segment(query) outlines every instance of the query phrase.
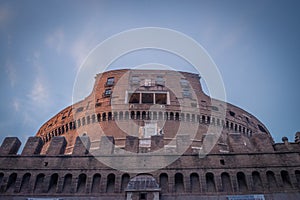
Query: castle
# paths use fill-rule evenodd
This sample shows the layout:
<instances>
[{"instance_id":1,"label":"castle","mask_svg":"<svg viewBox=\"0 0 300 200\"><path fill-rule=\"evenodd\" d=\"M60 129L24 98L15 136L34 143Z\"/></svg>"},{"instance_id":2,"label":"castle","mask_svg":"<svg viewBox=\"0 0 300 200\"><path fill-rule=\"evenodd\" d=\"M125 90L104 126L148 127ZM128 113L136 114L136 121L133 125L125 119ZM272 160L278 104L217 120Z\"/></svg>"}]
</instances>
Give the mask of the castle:
<instances>
[{"instance_id":1,"label":"castle","mask_svg":"<svg viewBox=\"0 0 300 200\"><path fill-rule=\"evenodd\" d=\"M0 148L0 199L98 199L155 200L182 199L186 198L195 199L300 199L300 132L296 133L295 142L289 142L285 136L282 143L274 143L270 132L256 117L242 109L228 103L211 98L203 92L198 74L165 70L133 70L123 69L104 72L96 76L95 83L91 93L84 99L64 109L41 126L35 136L28 139L20 155L18 153L21 143L17 137L6 137Z\"/></svg>"}]
</instances>

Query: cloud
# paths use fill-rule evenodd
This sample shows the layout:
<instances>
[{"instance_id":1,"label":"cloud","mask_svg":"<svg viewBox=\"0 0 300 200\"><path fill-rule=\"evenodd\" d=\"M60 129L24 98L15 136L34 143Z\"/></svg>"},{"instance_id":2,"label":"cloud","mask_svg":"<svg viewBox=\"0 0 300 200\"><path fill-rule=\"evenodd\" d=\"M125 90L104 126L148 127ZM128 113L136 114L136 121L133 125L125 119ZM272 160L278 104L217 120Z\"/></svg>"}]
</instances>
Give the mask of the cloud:
<instances>
[{"instance_id":1,"label":"cloud","mask_svg":"<svg viewBox=\"0 0 300 200\"><path fill-rule=\"evenodd\" d=\"M53 48L59 55L63 49L64 45L64 33L62 29L57 29L57 30L52 33L52 34L47 37L45 42L46 44L49 48Z\"/></svg>"},{"instance_id":2,"label":"cloud","mask_svg":"<svg viewBox=\"0 0 300 200\"><path fill-rule=\"evenodd\" d=\"M12 103L12 105L15 111L18 112L19 112L20 108L20 102L16 99L14 99Z\"/></svg>"},{"instance_id":3,"label":"cloud","mask_svg":"<svg viewBox=\"0 0 300 200\"><path fill-rule=\"evenodd\" d=\"M46 103L48 98L48 93L46 88L42 81L38 76L35 81L31 91L28 96L31 100L40 105Z\"/></svg>"},{"instance_id":4,"label":"cloud","mask_svg":"<svg viewBox=\"0 0 300 200\"><path fill-rule=\"evenodd\" d=\"M9 61L7 61L5 65L7 76L8 74L8 78L10 82L11 87L14 87L17 81L17 74L16 69L13 64Z\"/></svg>"}]
</instances>

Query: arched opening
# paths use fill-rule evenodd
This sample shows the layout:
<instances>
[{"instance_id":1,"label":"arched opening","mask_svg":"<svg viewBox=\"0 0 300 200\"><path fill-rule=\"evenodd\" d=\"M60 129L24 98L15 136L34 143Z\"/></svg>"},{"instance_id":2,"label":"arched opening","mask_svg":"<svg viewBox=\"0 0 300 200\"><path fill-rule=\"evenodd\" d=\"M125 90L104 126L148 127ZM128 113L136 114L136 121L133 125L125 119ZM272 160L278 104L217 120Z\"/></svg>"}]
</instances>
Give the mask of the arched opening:
<instances>
[{"instance_id":1,"label":"arched opening","mask_svg":"<svg viewBox=\"0 0 300 200\"><path fill-rule=\"evenodd\" d=\"M57 192L56 191L58 180L58 174L56 173L52 175L50 179L49 188L48 192L53 193Z\"/></svg>"},{"instance_id":2,"label":"arched opening","mask_svg":"<svg viewBox=\"0 0 300 200\"><path fill-rule=\"evenodd\" d=\"M286 188L291 188L292 186L289 174L287 171L283 170L281 172L281 177L283 182L283 186Z\"/></svg>"},{"instance_id":3,"label":"arched opening","mask_svg":"<svg viewBox=\"0 0 300 200\"><path fill-rule=\"evenodd\" d=\"M177 111L175 114L175 120L179 121L179 113Z\"/></svg>"},{"instance_id":4,"label":"arched opening","mask_svg":"<svg viewBox=\"0 0 300 200\"><path fill-rule=\"evenodd\" d=\"M93 113L92 118L92 123L95 123L95 115Z\"/></svg>"},{"instance_id":5,"label":"arched opening","mask_svg":"<svg viewBox=\"0 0 300 200\"><path fill-rule=\"evenodd\" d=\"M90 116L87 116L87 124L90 124Z\"/></svg>"},{"instance_id":6,"label":"arched opening","mask_svg":"<svg viewBox=\"0 0 300 200\"><path fill-rule=\"evenodd\" d=\"M202 123L206 123L205 118L204 114L203 116L202 114Z\"/></svg>"},{"instance_id":7,"label":"arched opening","mask_svg":"<svg viewBox=\"0 0 300 200\"><path fill-rule=\"evenodd\" d=\"M140 111L137 111L136 116L137 114L136 119L139 120L140 120L140 114L141 116Z\"/></svg>"},{"instance_id":8,"label":"arched opening","mask_svg":"<svg viewBox=\"0 0 300 200\"><path fill-rule=\"evenodd\" d=\"M184 188L183 175L180 173L176 173L175 176L175 191L176 193L180 193L184 192Z\"/></svg>"},{"instance_id":9,"label":"arched opening","mask_svg":"<svg viewBox=\"0 0 300 200\"><path fill-rule=\"evenodd\" d=\"M233 130L233 123L231 121L230 125L230 129Z\"/></svg>"},{"instance_id":10,"label":"arched opening","mask_svg":"<svg viewBox=\"0 0 300 200\"><path fill-rule=\"evenodd\" d=\"M170 113L166 112L164 114L164 119L167 120L169 119L169 114Z\"/></svg>"},{"instance_id":11,"label":"arched opening","mask_svg":"<svg viewBox=\"0 0 300 200\"><path fill-rule=\"evenodd\" d=\"M77 127L80 127L81 126L81 122L79 118L77 121ZM55 131L56 131L56 130L55 129Z\"/></svg>"},{"instance_id":12,"label":"arched opening","mask_svg":"<svg viewBox=\"0 0 300 200\"><path fill-rule=\"evenodd\" d=\"M157 120L157 112L153 112L153 120Z\"/></svg>"},{"instance_id":13,"label":"arched opening","mask_svg":"<svg viewBox=\"0 0 300 200\"><path fill-rule=\"evenodd\" d=\"M92 193L96 193L100 192L100 185L101 187L100 183L101 179L101 175L98 173L96 174L94 174L92 184L92 190L91 188Z\"/></svg>"},{"instance_id":14,"label":"arched opening","mask_svg":"<svg viewBox=\"0 0 300 200\"><path fill-rule=\"evenodd\" d=\"M42 192L42 188L44 181L45 175L43 174L39 174L36 179L34 187L34 192L36 193L40 193Z\"/></svg>"},{"instance_id":15,"label":"arched opening","mask_svg":"<svg viewBox=\"0 0 300 200\"><path fill-rule=\"evenodd\" d=\"M170 112L170 120L174 120L174 113L172 112Z\"/></svg>"},{"instance_id":16,"label":"arched opening","mask_svg":"<svg viewBox=\"0 0 300 200\"><path fill-rule=\"evenodd\" d=\"M228 193L232 192L232 188L230 176L228 173L224 172L221 174L222 187L224 192L230 192Z\"/></svg>"},{"instance_id":17,"label":"arched opening","mask_svg":"<svg viewBox=\"0 0 300 200\"><path fill-rule=\"evenodd\" d=\"M127 174L123 174L121 180L121 190L122 192L125 191L126 188L130 180L130 176Z\"/></svg>"},{"instance_id":18,"label":"arched opening","mask_svg":"<svg viewBox=\"0 0 300 200\"><path fill-rule=\"evenodd\" d=\"M186 121L189 122L190 122L190 114L187 113L186 116Z\"/></svg>"},{"instance_id":19,"label":"arched opening","mask_svg":"<svg viewBox=\"0 0 300 200\"><path fill-rule=\"evenodd\" d=\"M195 114L192 114L191 121L194 122L195 122Z\"/></svg>"},{"instance_id":20,"label":"arched opening","mask_svg":"<svg viewBox=\"0 0 300 200\"><path fill-rule=\"evenodd\" d=\"M106 112L102 113L102 121L106 121L106 113L104 113Z\"/></svg>"},{"instance_id":21,"label":"arched opening","mask_svg":"<svg viewBox=\"0 0 300 200\"><path fill-rule=\"evenodd\" d=\"M192 193L196 193L200 192L200 186L199 175L196 173L192 173L190 176L191 191Z\"/></svg>"},{"instance_id":22,"label":"arched opening","mask_svg":"<svg viewBox=\"0 0 300 200\"><path fill-rule=\"evenodd\" d=\"M108 120L112 120L112 112L108 112Z\"/></svg>"},{"instance_id":23,"label":"arched opening","mask_svg":"<svg viewBox=\"0 0 300 200\"><path fill-rule=\"evenodd\" d=\"M142 120L145 120L146 118L146 112L144 110L142 113Z\"/></svg>"},{"instance_id":24,"label":"arched opening","mask_svg":"<svg viewBox=\"0 0 300 200\"><path fill-rule=\"evenodd\" d=\"M113 193L115 189L115 175L113 174L109 174L107 177L107 181L106 192L109 193Z\"/></svg>"},{"instance_id":25,"label":"arched opening","mask_svg":"<svg viewBox=\"0 0 300 200\"><path fill-rule=\"evenodd\" d=\"M215 119L216 118L212 117L212 124L215 125Z\"/></svg>"},{"instance_id":26,"label":"arched opening","mask_svg":"<svg viewBox=\"0 0 300 200\"><path fill-rule=\"evenodd\" d=\"M207 124L210 124L211 123L211 119L210 116L207 116Z\"/></svg>"},{"instance_id":27,"label":"arched opening","mask_svg":"<svg viewBox=\"0 0 300 200\"><path fill-rule=\"evenodd\" d=\"M256 191L262 190L263 187L261 178L259 172L255 171L253 172L252 173L253 189Z\"/></svg>"},{"instance_id":28,"label":"arched opening","mask_svg":"<svg viewBox=\"0 0 300 200\"><path fill-rule=\"evenodd\" d=\"M29 192L29 191L30 187L29 189L30 184L29 184L31 176L31 175L30 173L26 173L23 177L22 179L20 191L23 192Z\"/></svg>"},{"instance_id":29,"label":"arched opening","mask_svg":"<svg viewBox=\"0 0 300 200\"><path fill-rule=\"evenodd\" d=\"M86 174L80 174L78 178L77 191L79 193L85 193L86 183Z\"/></svg>"},{"instance_id":30,"label":"arched opening","mask_svg":"<svg viewBox=\"0 0 300 200\"><path fill-rule=\"evenodd\" d=\"M159 182L162 193L167 193L168 191L169 184L168 183L168 175L165 173L161 173L163 174L160 174L159 178Z\"/></svg>"},{"instance_id":31,"label":"arched opening","mask_svg":"<svg viewBox=\"0 0 300 200\"><path fill-rule=\"evenodd\" d=\"M269 187L270 192L271 191L275 189L277 189L277 182L275 177L274 172L270 171L267 171L266 176L267 174L267 179Z\"/></svg>"},{"instance_id":32,"label":"arched opening","mask_svg":"<svg viewBox=\"0 0 300 200\"><path fill-rule=\"evenodd\" d=\"M7 185L7 187L6 191L9 192L13 192L13 191L15 187L15 183L17 178L17 174L16 173L12 173L9 177Z\"/></svg>"},{"instance_id":33,"label":"arched opening","mask_svg":"<svg viewBox=\"0 0 300 200\"><path fill-rule=\"evenodd\" d=\"M163 120L163 116L162 112L159 112L158 120L159 118L159 120Z\"/></svg>"},{"instance_id":34,"label":"arched opening","mask_svg":"<svg viewBox=\"0 0 300 200\"><path fill-rule=\"evenodd\" d=\"M119 113L119 120L123 120L123 112L121 110Z\"/></svg>"},{"instance_id":35,"label":"arched opening","mask_svg":"<svg viewBox=\"0 0 300 200\"><path fill-rule=\"evenodd\" d=\"M181 113L181 121L185 121L185 117L184 113Z\"/></svg>"},{"instance_id":36,"label":"arched opening","mask_svg":"<svg viewBox=\"0 0 300 200\"><path fill-rule=\"evenodd\" d=\"M242 172L238 172L237 174L238 188L240 192L246 192L248 190L247 185L245 174Z\"/></svg>"},{"instance_id":37,"label":"arched opening","mask_svg":"<svg viewBox=\"0 0 300 200\"><path fill-rule=\"evenodd\" d=\"M114 120L118 120L118 112L114 112L113 114L113 118Z\"/></svg>"},{"instance_id":38,"label":"arched opening","mask_svg":"<svg viewBox=\"0 0 300 200\"><path fill-rule=\"evenodd\" d=\"M86 121L85 122L85 117L83 117L82 120L82 126L84 126Z\"/></svg>"},{"instance_id":39,"label":"arched opening","mask_svg":"<svg viewBox=\"0 0 300 200\"><path fill-rule=\"evenodd\" d=\"M1 187L3 176L4 178L4 174L2 173L0 173L0 185Z\"/></svg>"},{"instance_id":40,"label":"arched opening","mask_svg":"<svg viewBox=\"0 0 300 200\"><path fill-rule=\"evenodd\" d=\"M298 187L300 188L300 170L296 170L295 173L295 175L297 182ZM1 185L1 180L0 183Z\"/></svg>"},{"instance_id":41,"label":"arched opening","mask_svg":"<svg viewBox=\"0 0 300 200\"><path fill-rule=\"evenodd\" d=\"M100 122L101 118L101 116L99 112L97 115L97 122Z\"/></svg>"},{"instance_id":42,"label":"arched opening","mask_svg":"<svg viewBox=\"0 0 300 200\"><path fill-rule=\"evenodd\" d=\"M128 120L129 118L129 112L127 110L125 113L125 120Z\"/></svg>"},{"instance_id":43,"label":"arched opening","mask_svg":"<svg viewBox=\"0 0 300 200\"><path fill-rule=\"evenodd\" d=\"M215 192L216 190L215 182L214 178L214 174L212 173L206 173L206 186L207 192Z\"/></svg>"},{"instance_id":44,"label":"arched opening","mask_svg":"<svg viewBox=\"0 0 300 200\"><path fill-rule=\"evenodd\" d=\"M66 174L64 178L63 191L65 193L69 193L71 192L72 180L72 174L67 174L67 176Z\"/></svg>"}]
</instances>

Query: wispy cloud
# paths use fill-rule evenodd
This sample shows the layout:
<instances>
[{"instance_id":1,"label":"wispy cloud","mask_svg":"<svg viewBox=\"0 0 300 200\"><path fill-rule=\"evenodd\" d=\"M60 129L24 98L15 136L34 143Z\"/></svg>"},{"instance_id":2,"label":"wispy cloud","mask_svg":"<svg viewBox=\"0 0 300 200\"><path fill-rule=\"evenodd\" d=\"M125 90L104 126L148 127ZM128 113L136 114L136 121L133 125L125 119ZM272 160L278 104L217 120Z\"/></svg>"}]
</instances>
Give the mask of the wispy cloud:
<instances>
[{"instance_id":1,"label":"wispy cloud","mask_svg":"<svg viewBox=\"0 0 300 200\"><path fill-rule=\"evenodd\" d=\"M15 111L18 112L19 112L20 108L20 102L16 99L15 99L12 101L12 105Z\"/></svg>"},{"instance_id":2,"label":"wispy cloud","mask_svg":"<svg viewBox=\"0 0 300 200\"><path fill-rule=\"evenodd\" d=\"M46 38L46 44L49 48L53 48L58 54L60 54L64 47L64 31L60 28L56 30Z\"/></svg>"},{"instance_id":3,"label":"wispy cloud","mask_svg":"<svg viewBox=\"0 0 300 200\"><path fill-rule=\"evenodd\" d=\"M41 80L40 78L36 78L36 79L33 86L31 91L28 96L33 101L39 104L45 104L43 103L47 102L48 94L47 90L45 86Z\"/></svg>"},{"instance_id":4,"label":"wispy cloud","mask_svg":"<svg viewBox=\"0 0 300 200\"><path fill-rule=\"evenodd\" d=\"M5 65L6 72L8 76L8 78L10 82L11 87L14 87L17 81L17 74L16 69L12 62L8 61L7 61Z\"/></svg>"}]
</instances>

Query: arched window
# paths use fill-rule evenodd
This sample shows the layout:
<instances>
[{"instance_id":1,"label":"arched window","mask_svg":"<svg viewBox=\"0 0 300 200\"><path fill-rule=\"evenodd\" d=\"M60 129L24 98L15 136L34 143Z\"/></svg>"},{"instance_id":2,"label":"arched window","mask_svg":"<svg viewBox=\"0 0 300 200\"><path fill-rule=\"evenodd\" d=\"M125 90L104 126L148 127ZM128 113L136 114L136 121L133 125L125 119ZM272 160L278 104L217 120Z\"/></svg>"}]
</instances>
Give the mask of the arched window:
<instances>
[{"instance_id":1,"label":"arched window","mask_svg":"<svg viewBox=\"0 0 300 200\"><path fill-rule=\"evenodd\" d=\"M118 120L118 112L114 112L113 114L113 118L114 120Z\"/></svg>"},{"instance_id":2,"label":"arched window","mask_svg":"<svg viewBox=\"0 0 300 200\"><path fill-rule=\"evenodd\" d=\"M69 193L71 192L72 182L72 174L67 174L67 176L66 174L64 178L63 191L65 193Z\"/></svg>"},{"instance_id":3,"label":"arched window","mask_svg":"<svg viewBox=\"0 0 300 200\"><path fill-rule=\"evenodd\" d=\"M253 172L252 173L252 177L253 187L255 191L263 190L262 189L263 187L261 178L259 172L255 171Z\"/></svg>"},{"instance_id":4,"label":"arched window","mask_svg":"<svg viewBox=\"0 0 300 200\"><path fill-rule=\"evenodd\" d=\"M119 120L123 120L123 112L121 110L119 113Z\"/></svg>"},{"instance_id":5,"label":"arched window","mask_svg":"<svg viewBox=\"0 0 300 200\"><path fill-rule=\"evenodd\" d=\"M207 116L207 124L210 124L211 123L211 119L210 116Z\"/></svg>"},{"instance_id":6,"label":"arched window","mask_svg":"<svg viewBox=\"0 0 300 200\"><path fill-rule=\"evenodd\" d=\"M97 122L100 122L101 120L101 116L99 112L97 115Z\"/></svg>"},{"instance_id":7,"label":"arched window","mask_svg":"<svg viewBox=\"0 0 300 200\"><path fill-rule=\"evenodd\" d=\"M200 192L200 186L199 175L196 173L192 173L190 176L191 192L194 193Z\"/></svg>"},{"instance_id":8,"label":"arched window","mask_svg":"<svg viewBox=\"0 0 300 200\"><path fill-rule=\"evenodd\" d=\"M177 111L175 114L175 120L179 121L179 113Z\"/></svg>"},{"instance_id":9,"label":"arched window","mask_svg":"<svg viewBox=\"0 0 300 200\"><path fill-rule=\"evenodd\" d=\"M191 121L194 122L195 122L195 114L192 114L192 118Z\"/></svg>"},{"instance_id":10,"label":"arched window","mask_svg":"<svg viewBox=\"0 0 300 200\"><path fill-rule=\"evenodd\" d=\"M189 122L190 122L190 114L188 112L186 115L186 121Z\"/></svg>"},{"instance_id":11,"label":"arched window","mask_svg":"<svg viewBox=\"0 0 300 200\"><path fill-rule=\"evenodd\" d=\"M131 119L135 119L135 112L133 111L131 111L130 117Z\"/></svg>"},{"instance_id":12,"label":"arched window","mask_svg":"<svg viewBox=\"0 0 300 200\"><path fill-rule=\"evenodd\" d=\"M159 120L163 120L163 116L162 112L159 112L158 120L159 118Z\"/></svg>"},{"instance_id":13,"label":"arched window","mask_svg":"<svg viewBox=\"0 0 300 200\"><path fill-rule=\"evenodd\" d=\"M175 192L180 193L184 192L184 188L183 175L180 173L176 173L175 176Z\"/></svg>"},{"instance_id":14,"label":"arched window","mask_svg":"<svg viewBox=\"0 0 300 200\"><path fill-rule=\"evenodd\" d=\"M140 111L137 111L136 116L137 114L136 119L139 120L140 118Z\"/></svg>"},{"instance_id":15,"label":"arched window","mask_svg":"<svg viewBox=\"0 0 300 200\"><path fill-rule=\"evenodd\" d=\"M83 117L82 120L82 125L83 127L86 123L85 117Z\"/></svg>"},{"instance_id":16,"label":"arched window","mask_svg":"<svg viewBox=\"0 0 300 200\"><path fill-rule=\"evenodd\" d=\"M108 112L108 120L112 120L112 112Z\"/></svg>"},{"instance_id":17,"label":"arched window","mask_svg":"<svg viewBox=\"0 0 300 200\"><path fill-rule=\"evenodd\" d=\"M128 120L129 118L129 112L127 110L125 113L125 120Z\"/></svg>"},{"instance_id":18,"label":"arched window","mask_svg":"<svg viewBox=\"0 0 300 200\"><path fill-rule=\"evenodd\" d=\"M87 180L86 174L80 174L78 178L77 191L79 193L85 193L86 183L86 178Z\"/></svg>"},{"instance_id":19,"label":"arched window","mask_svg":"<svg viewBox=\"0 0 300 200\"><path fill-rule=\"evenodd\" d=\"M286 188L291 188L292 186L289 174L287 171L283 170L281 172L281 177L283 182L283 186Z\"/></svg>"},{"instance_id":20,"label":"arched window","mask_svg":"<svg viewBox=\"0 0 300 200\"><path fill-rule=\"evenodd\" d=\"M159 178L159 182L162 193L167 193L168 191L168 186L169 188L168 181L168 175L165 173L161 173L163 174L160 174Z\"/></svg>"},{"instance_id":21,"label":"arched window","mask_svg":"<svg viewBox=\"0 0 300 200\"><path fill-rule=\"evenodd\" d=\"M128 184L130 180L130 176L127 174L123 174L121 180L121 190L122 192L126 190L124 189L126 189Z\"/></svg>"},{"instance_id":22,"label":"arched window","mask_svg":"<svg viewBox=\"0 0 300 200\"><path fill-rule=\"evenodd\" d=\"M23 177L22 179L20 191L23 192L29 192L29 191L30 187L29 189L30 184L29 183L31 176L31 174L30 173L26 173Z\"/></svg>"},{"instance_id":23,"label":"arched window","mask_svg":"<svg viewBox=\"0 0 300 200\"><path fill-rule=\"evenodd\" d=\"M42 188L44 181L45 175L43 174L38 174L38 175L35 182L34 188L34 192L36 193L40 193L42 192Z\"/></svg>"},{"instance_id":24,"label":"arched window","mask_svg":"<svg viewBox=\"0 0 300 200\"><path fill-rule=\"evenodd\" d=\"M87 124L90 124L90 116L87 116Z\"/></svg>"},{"instance_id":25,"label":"arched window","mask_svg":"<svg viewBox=\"0 0 300 200\"><path fill-rule=\"evenodd\" d=\"M214 178L214 174L212 173L206 173L206 186L207 192L215 192L216 190L215 182Z\"/></svg>"},{"instance_id":26,"label":"arched window","mask_svg":"<svg viewBox=\"0 0 300 200\"><path fill-rule=\"evenodd\" d=\"M202 123L206 123L206 120L204 115L202 115Z\"/></svg>"},{"instance_id":27,"label":"arched window","mask_svg":"<svg viewBox=\"0 0 300 200\"><path fill-rule=\"evenodd\" d=\"M96 119L95 121L95 115L93 113L92 118L92 123L95 123Z\"/></svg>"},{"instance_id":28,"label":"arched window","mask_svg":"<svg viewBox=\"0 0 300 200\"><path fill-rule=\"evenodd\" d=\"M169 118L169 114L170 113L166 112L164 114L164 120L168 120Z\"/></svg>"},{"instance_id":29,"label":"arched window","mask_svg":"<svg viewBox=\"0 0 300 200\"><path fill-rule=\"evenodd\" d=\"M104 113L106 112L102 113L102 121L106 121L106 113Z\"/></svg>"},{"instance_id":30,"label":"arched window","mask_svg":"<svg viewBox=\"0 0 300 200\"><path fill-rule=\"evenodd\" d=\"M93 176L92 187L92 193L99 193L100 191L100 185L101 187L100 183L101 179L101 175L98 173Z\"/></svg>"},{"instance_id":31,"label":"arched window","mask_svg":"<svg viewBox=\"0 0 300 200\"><path fill-rule=\"evenodd\" d=\"M145 120L146 118L146 112L144 110L142 113L142 119Z\"/></svg>"},{"instance_id":32,"label":"arched window","mask_svg":"<svg viewBox=\"0 0 300 200\"><path fill-rule=\"evenodd\" d=\"M56 191L58 180L58 174L56 173L52 175L50 179L49 188L48 192L51 193L55 193Z\"/></svg>"},{"instance_id":33,"label":"arched window","mask_svg":"<svg viewBox=\"0 0 300 200\"><path fill-rule=\"evenodd\" d=\"M181 113L181 121L185 121L185 114L183 113Z\"/></svg>"},{"instance_id":34,"label":"arched window","mask_svg":"<svg viewBox=\"0 0 300 200\"><path fill-rule=\"evenodd\" d=\"M77 121L77 127L80 127L81 126L81 122L79 118Z\"/></svg>"},{"instance_id":35,"label":"arched window","mask_svg":"<svg viewBox=\"0 0 300 200\"><path fill-rule=\"evenodd\" d=\"M230 192L228 193L232 192L232 188L230 176L228 173L224 172L221 174L222 187L224 192Z\"/></svg>"},{"instance_id":36,"label":"arched window","mask_svg":"<svg viewBox=\"0 0 300 200\"><path fill-rule=\"evenodd\" d=\"M267 174L267 179L269 187L269 189L270 191L276 189L277 189L277 182L275 177L274 172L270 171L267 171L266 176Z\"/></svg>"},{"instance_id":37,"label":"arched window","mask_svg":"<svg viewBox=\"0 0 300 200\"><path fill-rule=\"evenodd\" d=\"M157 120L157 112L153 112L153 120Z\"/></svg>"},{"instance_id":38,"label":"arched window","mask_svg":"<svg viewBox=\"0 0 300 200\"><path fill-rule=\"evenodd\" d=\"M16 179L17 179L17 174L16 173L12 173L9 177L7 185L7 187L6 191L10 192L14 191Z\"/></svg>"},{"instance_id":39,"label":"arched window","mask_svg":"<svg viewBox=\"0 0 300 200\"><path fill-rule=\"evenodd\" d=\"M107 193L111 193L115 192L115 176L114 174L110 174L107 176L107 180L106 191Z\"/></svg>"},{"instance_id":40,"label":"arched window","mask_svg":"<svg viewBox=\"0 0 300 200\"><path fill-rule=\"evenodd\" d=\"M242 172L238 172L237 174L238 188L240 192L246 192L248 190L245 174Z\"/></svg>"},{"instance_id":41,"label":"arched window","mask_svg":"<svg viewBox=\"0 0 300 200\"><path fill-rule=\"evenodd\" d=\"M230 129L233 130L233 123L231 121L230 125Z\"/></svg>"},{"instance_id":42,"label":"arched window","mask_svg":"<svg viewBox=\"0 0 300 200\"><path fill-rule=\"evenodd\" d=\"M170 112L170 120L174 120L174 113L172 112Z\"/></svg>"}]
</instances>

